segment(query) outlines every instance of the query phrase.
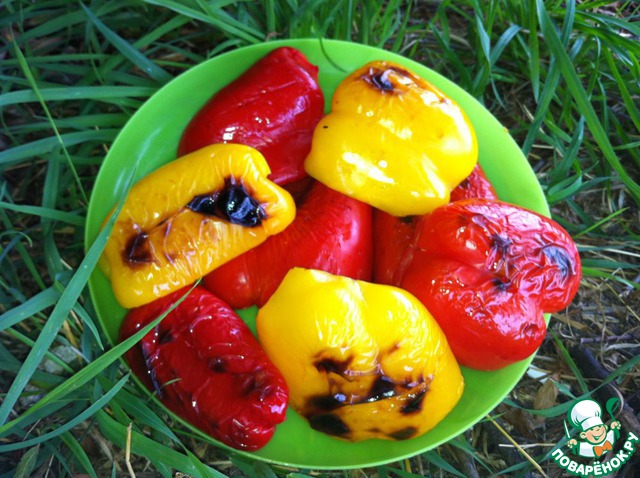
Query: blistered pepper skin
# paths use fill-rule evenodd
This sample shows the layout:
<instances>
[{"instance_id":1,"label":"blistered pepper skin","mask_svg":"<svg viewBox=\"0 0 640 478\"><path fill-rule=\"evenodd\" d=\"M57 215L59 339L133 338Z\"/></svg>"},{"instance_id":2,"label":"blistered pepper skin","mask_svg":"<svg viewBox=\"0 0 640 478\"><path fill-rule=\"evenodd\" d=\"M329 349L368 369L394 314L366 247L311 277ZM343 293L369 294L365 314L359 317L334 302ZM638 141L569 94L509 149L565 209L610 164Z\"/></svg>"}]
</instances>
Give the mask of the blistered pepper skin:
<instances>
[{"instance_id":1,"label":"blistered pepper skin","mask_svg":"<svg viewBox=\"0 0 640 478\"><path fill-rule=\"evenodd\" d=\"M169 409L209 435L234 448L251 451L261 448L270 440L278 424L284 421L288 400L288 390L283 377L270 361L245 323L230 307L205 289L197 287L133 348L127 352L126 357L132 369ZM121 340L126 339L167 311L189 291L185 288L141 307L130 310L121 328Z\"/></svg>"},{"instance_id":2,"label":"blistered pepper skin","mask_svg":"<svg viewBox=\"0 0 640 478\"><path fill-rule=\"evenodd\" d=\"M577 248L568 233L552 220L517 206L497 201L474 199L451 203L422 218L417 226L409 257L399 274L397 285L414 294L430 311L443 329L460 364L480 370L495 370L528 357L539 347L546 333L545 312L554 312L566 307L577 293L581 277L581 264Z\"/></svg>"},{"instance_id":3,"label":"blistered pepper skin","mask_svg":"<svg viewBox=\"0 0 640 478\"><path fill-rule=\"evenodd\" d=\"M397 271L402 268L402 263L409 254L407 250L410 246L418 222L422 216L396 217L379 210L374 210L374 257L373 262L374 273L373 278L376 283L395 285L397 283L395 278ZM469 176L458 185L452 192L450 198L451 202L464 199L480 198L498 200L498 195L481 167L478 163Z\"/></svg>"},{"instance_id":4,"label":"blistered pepper skin","mask_svg":"<svg viewBox=\"0 0 640 478\"><path fill-rule=\"evenodd\" d=\"M428 431L450 412L461 396L464 386L462 375L443 333L422 304L405 291L394 287L354 280L320 271L297 268L291 270L267 303L258 311L257 326L260 341L270 358L283 374L290 390L290 403L295 410L307 419L314 429L344 440L357 441L373 438L400 440L416 437Z\"/></svg>"},{"instance_id":5,"label":"blistered pepper skin","mask_svg":"<svg viewBox=\"0 0 640 478\"><path fill-rule=\"evenodd\" d=\"M268 178L277 184L283 185L306 176L303 165L304 160L310 149L313 130L324 113L324 96L318 82L318 68L310 63L300 51L290 47L282 47L274 50L258 61L238 78L216 93L198 112L187 126L181 138L178 150L178 157L211 144L225 142L245 144L258 149L265 157L272 170Z\"/></svg>"},{"instance_id":6,"label":"blistered pepper skin","mask_svg":"<svg viewBox=\"0 0 640 478\"><path fill-rule=\"evenodd\" d=\"M466 115L456 103L427 81L395 63L378 61L367 64L349 75L338 87L332 100L332 110L315 128L311 151L305 162L307 173L331 187L395 216L422 215L448 202L451 190L469 175L477 162L478 150L474 129Z\"/></svg>"},{"instance_id":7,"label":"blistered pepper skin","mask_svg":"<svg viewBox=\"0 0 640 478\"><path fill-rule=\"evenodd\" d=\"M372 207L331 189L314 180L296 201L297 205L296 218L284 231L269 238L262 244L214 270L203 279L203 285L235 308L243 308L255 305L261 308L275 291L287 272L294 267L312 268L357 279L370 280L372 256Z\"/></svg>"},{"instance_id":8,"label":"blistered pepper skin","mask_svg":"<svg viewBox=\"0 0 640 478\"><path fill-rule=\"evenodd\" d=\"M145 177L133 186L117 219L101 260L102 269L110 279L117 300L126 308L137 307L192 283L220 265L263 242L268 236L279 233L294 220L296 206L288 192L266 179L270 169L263 157L252 147L233 144L219 144L207 147L173 161Z\"/></svg>"}]
</instances>

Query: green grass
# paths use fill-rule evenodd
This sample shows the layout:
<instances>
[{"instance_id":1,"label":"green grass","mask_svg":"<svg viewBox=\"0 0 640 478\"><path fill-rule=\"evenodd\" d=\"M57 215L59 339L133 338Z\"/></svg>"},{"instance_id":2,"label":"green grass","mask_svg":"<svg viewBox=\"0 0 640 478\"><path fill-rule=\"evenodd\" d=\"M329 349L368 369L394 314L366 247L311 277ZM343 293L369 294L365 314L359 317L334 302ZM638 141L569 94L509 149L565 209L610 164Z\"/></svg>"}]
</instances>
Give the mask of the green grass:
<instances>
[{"instance_id":1,"label":"green grass","mask_svg":"<svg viewBox=\"0 0 640 478\"><path fill-rule=\"evenodd\" d=\"M546 386L527 376L491 417L449 443L412 459L371 469L320 473L335 476L535 476L554 473L547 455L563 436L562 419L572 399L595 392L598 387L572 358L571 348L585 338L609 374L606 382L614 384L638 408L640 381L638 359L640 233L639 229L640 179L640 6L634 1L477 0L417 2L263 0L256 2L188 0L94 0L82 3L63 0L25 1L6 1L0 15L0 372L0 476L128 476L125 452L131 452L131 465L138 476L170 476L177 471L193 476L304 477L311 470L289 470L231 459L222 451L193 439L188 431L174 426L136 388L118 360L131 341L110 349L98 326L85 285L103 247L108 228L85 254L83 239L88 197L106 150L126 121L157 89L188 68L222 52L271 39L310 37L349 39L398 52L446 75L483 102L506 126L527 155L557 219L575 238L582 253L585 275L576 303L552 319L552 329L534 363L552 381ZM518 446L513 446L496 428L497 423Z\"/></svg>"}]
</instances>

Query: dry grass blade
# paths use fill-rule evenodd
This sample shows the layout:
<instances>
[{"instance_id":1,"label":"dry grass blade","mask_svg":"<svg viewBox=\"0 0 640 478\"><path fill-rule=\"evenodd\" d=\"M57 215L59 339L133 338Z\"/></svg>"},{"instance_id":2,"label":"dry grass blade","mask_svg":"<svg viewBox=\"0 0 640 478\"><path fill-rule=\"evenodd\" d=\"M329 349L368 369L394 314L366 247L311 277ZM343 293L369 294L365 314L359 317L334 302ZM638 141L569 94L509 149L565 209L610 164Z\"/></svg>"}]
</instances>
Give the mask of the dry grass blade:
<instances>
[{"instance_id":1,"label":"dry grass blade","mask_svg":"<svg viewBox=\"0 0 640 478\"><path fill-rule=\"evenodd\" d=\"M132 424L130 423L127 427L126 447L125 450L125 460L127 469L131 478L135 478L136 477L131 461L131 438Z\"/></svg>"},{"instance_id":2,"label":"dry grass blade","mask_svg":"<svg viewBox=\"0 0 640 478\"><path fill-rule=\"evenodd\" d=\"M540 472L543 477L547 478L547 475L541 467L522 447L510 434L491 417L487 417L490 422L496 427L501 434L507 438L507 439L529 463L531 463L534 468Z\"/></svg>"}]
</instances>

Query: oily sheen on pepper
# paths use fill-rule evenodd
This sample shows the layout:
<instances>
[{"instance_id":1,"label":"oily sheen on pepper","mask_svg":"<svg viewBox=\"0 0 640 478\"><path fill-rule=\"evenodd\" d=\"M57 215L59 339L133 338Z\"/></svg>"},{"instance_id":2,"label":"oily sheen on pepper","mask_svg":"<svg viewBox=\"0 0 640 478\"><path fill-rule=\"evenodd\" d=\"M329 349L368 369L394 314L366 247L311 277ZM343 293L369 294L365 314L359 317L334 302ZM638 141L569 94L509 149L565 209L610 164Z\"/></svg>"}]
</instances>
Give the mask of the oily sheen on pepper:
<instances>
[{"instance_id":1,"label":"oily sheen on pepper","mask_svg":"<svg viewBox=\"0 0 640 478\"><path fill-rule=\"evenodd\" d=\"M395 285L394 277L402 267L402 263L406 259L411 242L415 233L416 226L422 216L414 216L396 217L375 208L373 218L374 247L373 260L373 280L377 283ZM450 197L451 201L474 198L498 199L497 194L481 166L477 164L470 175L453 190Z\"/></svg>"},{"instance_id":2,"label":"oily sheen on pepper","mask_svg":"<svg viewBox=\"0 0 640 478\"><path fill-rule=\"evenodd\" d=\"M401 65L391 62L375 61L357 69L340 83L332 99L332 111L315 127L311 151L305 162L305 169L312 176L330 187L395 216L422 215L448 202L450 192L470 174L477 162L478 154L477 141L472 124L459 106L433 85Z\"/></svg>"},{"instance_id":3,"label":"oily sheen on pepper","mask_svg":"<svg viewBox=\"0 0 640 478\"><path fill-rule=\"evenodd\" d=\"M396 284L415 295L431 312L446 334L453 351L461 365L483 370L495 370L528 357L539 347L546 333L545 312L555 312L569 305L578 290L581 277L581 262L576 246L568 233L555 221L515 205L493 200L469 199L448 204L421 218L402 268L396 276Z\"/></svg>"},{"instance_id":4,"label":"oily sheen on pepper","mask_svg":"<svg viewBox=\"0 0 640 478\"><path fill-rule=\"evenodd\" d=\"M284 421L288 399L288 390L283 377L270 361L245 323L229 306L205 289L197 287L192 290L185 288L141 307L132 309L125 318L120 331L122 341L168 311L166 317L133 348L127 352L126 357L133 371L158 398L175 413L206 433L233 448L252 451L263 447L271 438L277 425Z\"/></svg>"},{"instance_id":5,"label":"oily sheen on pepper","mask_svg":"<svg viewBox=\"0 0 640 478\"><path fill-rule=\"evenodd\" d=\"M263 306L276 290L288 271L294 267L312 268L357 279L369 280L371 276L372 248L372 208L368 205L335 191L316 181L306 179L299 187L301 191L291 193L296 201L296 218L283 232L268 238L265 242L217 268L203 278L203 285L235 308L244 308L254 305Z\"/></svg>"},{"instance_id":6,"label":"oily sheen on pepper","mask_svg":"<svg viewBox=\"0 0 640 478\"><path fill-rule=\"evenodd\" d=\"M179 157L213 143L239 143L254 147L264 155L271 169L269 179L278 184L285 184L305 177L304 160L310 149L312 135L315 127L324 114L324 96L318 81L318 68L310 63L301 51L290 47L281 47L272 51L258 61L239 77L217 92L212 97L197 113L188 124L181 138L178 150Z\"/></svg>"},{"instance_id":7,"label":"oily sheen on pepper","mask_svg":"<svg viewBox=\"0 0 640 478\"><path fill-rule=\"evenodd\" d=\"M117 219L104 251L100 265L110 281L117 299L124 308L137 307L192 283L220 265L263 242L269 236L281 231L292 222L295 215L295 205L289 193L266 178L270 170L262 155L254 148L236 144L218 144L209 146L175 160L146 176L133 186Z\"/></svg>"},{"instance_id":8,"label":"oily sheen on pepper","mask_svg":"<svg viewBox=\"0 0 640 478\"><path fill-rule=\"evenodd\" d=\"M460 398L464 388L463 377L441 329L423 305L406 291L391 286L369 283L310 269L294 268L285 277L280 286L258 313L257 326L260 341L269 357L282 373L289 387L291 406L306 419L314 429L344 440L357 441L372 438L400 440L416 437L428 431L447 415Z\"/></svg>"}]
</instances>

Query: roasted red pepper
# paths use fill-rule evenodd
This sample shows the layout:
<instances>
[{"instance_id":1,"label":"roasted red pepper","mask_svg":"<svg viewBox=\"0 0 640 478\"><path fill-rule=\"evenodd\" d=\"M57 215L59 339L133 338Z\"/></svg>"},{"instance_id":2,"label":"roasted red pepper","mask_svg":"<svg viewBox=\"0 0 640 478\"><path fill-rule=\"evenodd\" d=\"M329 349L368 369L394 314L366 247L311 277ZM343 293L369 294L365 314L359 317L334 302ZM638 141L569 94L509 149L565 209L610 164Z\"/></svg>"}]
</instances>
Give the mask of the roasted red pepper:
<instances>
[{"instance_id":1,"label":"roasted red pepper","mask_svg":"<svg viewBox=\"0 0 640 478\"><path fill-rule=\"evenodd\" d=\"M416 224L419 220L421 216L415 216L395 217L383 211L375 209L373 216L374 244L373 267L373 281L380 284L393 285L396 272L399 268L403 258L405 257L415 230Z\"/></svg>"},{"instance_id":2,"label":"roasted red pepper","mask_svg":"<svg viewBox=\"0 0 640 478\"><path fill-rule=\"evenodd\" d=\"M204 278L204 285L234 308L244 308L253 305L263 306L277 288L288 271L294 267L301 267L319 270L356 279L369 280L371 276L372 246L372 209L369 205L346 196L325 186L313 179L311 184L297 193L293 191L301 182L296 183L289 189L296 201L296 216L293 222L282 232L213 271Z\"/></svg>"},{"instance_id":3,"label":"roasted red pepper","mask_svg":"<svg viewBox=\"0 0 640 478\"><path fill-rule=\"evenodd\" d=\"M231 447L246 450L255 450L265 445L274 433L275 426L284 420L288 399L288 389L281 374L270 361L245 323L228 305L203 288L196 288L126 355L132 369L168 408L198 428ZM121 339L125 339L164 313L187 292L185 288L141 307L130 310L121 328Z\"/></svg>"},{"instance_id":4,"label":"roasted red pepper","mask_svg":"<svg viewBox=\"0 0 640 478\"><path fill-rule=\"evenodd\" d=\"M264 155L271 169L270 180L281 185L307 176L302 165L310 149L313 130L324 114L324 97L318 82L318 68L310 63L300 51L290 47L282 47L272 51L256 63L238 78L216 93L198 112L189 123L184 132L179 145L178 157L210 144L225 142L240 143L254 147Z\"/></svg>"},{"instance_id":5,"label":"roasted red pepper","mask_svg":"<svg viewBox=\"0 0 640 478\"><path fill-rule=\"evenodd\" d=\"M441 326L460 364L473 368L485 370L497 369L530 356L540 345L546 333L545 312L555 312L567 306L576 294L581 276L581 265L577 248L568 233L552 220L517 206L493 200L471 199L450 203L421 218L402 270L396 276L397 284L420 299Z\"/></svg>"},{"instance_id":6,"label":"roasted red pepper","mask_svg":"<svg viewBox=\"0 0 640 478\"><path fill-rule=\"evenodd\" d=\"M452 192L450 196L450 202L452 202L464 199L480 198L489 199L498 199L498 196L494 188L479 163L474 168L470 175L457 186Z\"/></svg>"},{"instance_id":7,"label":"roasted red pepper","mask_svg":"<svg viewBox=\"0 0 640 478\"><path fill-rule=\"evenodd\" d=\"M374 210L374 281L383 284L394 284L394 276L406 254L406 250L411 242L417 223L421 216L396 217L380 210ZM451 192L450 198L451 202L464 199L476 198L499 199L496 192L480 165L477 164L470 175Z\"/></svg>"}]
</instances>

